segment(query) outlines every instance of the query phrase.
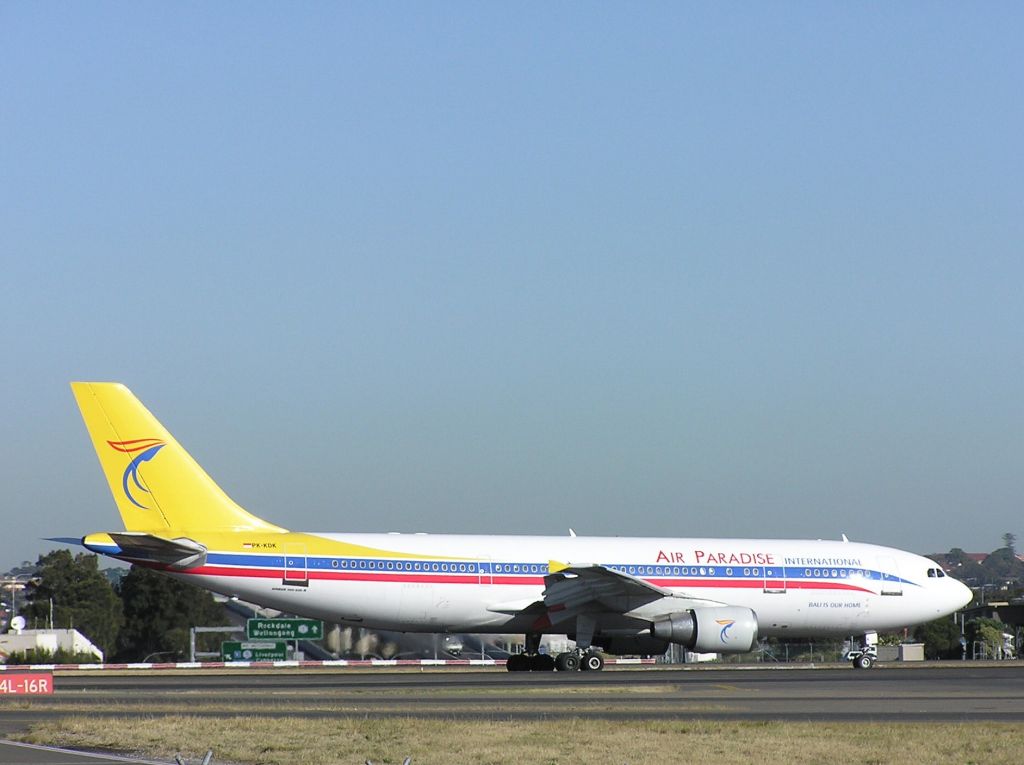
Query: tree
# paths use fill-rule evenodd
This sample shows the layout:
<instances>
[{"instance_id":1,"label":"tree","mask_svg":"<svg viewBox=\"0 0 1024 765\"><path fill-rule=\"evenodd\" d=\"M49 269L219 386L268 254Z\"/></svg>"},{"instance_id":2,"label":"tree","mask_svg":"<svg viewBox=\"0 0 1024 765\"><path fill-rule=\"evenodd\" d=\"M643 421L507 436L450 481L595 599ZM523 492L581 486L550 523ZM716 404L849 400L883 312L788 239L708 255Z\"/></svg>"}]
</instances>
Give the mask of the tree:
<instances>
[{"instance_id":1,"label":"tree","mask_svg":"<svg viewBox=\"0 0 1024 765\"><path fill-rule=\"evenodd\" d=\"M1011 549L1004 547L992 552L981 565L984 572L984 581L990 583L1001 586L1010 581L1024 579L1024 562L1018 559Z\"/></svg>"},{"instance_id":2,"label":"tree","mask_svg":"<svg viewBox=\"0 0 1024 765\"><path fill-rule=\"evenodd\" d=\"M967 622L965 629L967 640L971 643L980 642L985 645L987 656L998 657L1000 650L1004 645L1003 633L1006 627L1000 620L988 618L976 618Z\"/></svg>"},{"instance_id":3,"label":"tree","mask_svg":"<svg viewBox=\"0 0 1024 765\"><path fill-rule=\"evenodd\" d=\"M125 622L118 639L116 658L122 661L139 661L154 653L173 653L180 657L187 655L190 628L194 626L218 626L227 621L224 607L214 601L211 594L194 586L144 568L134 567L121 581L118 590L123 603Z\"/></svg>"},{"instance_id":4,"label":"tree","mask_svg":"<svg viewBox=\"0 0 1024 765\"><path fill-rule=\"evenodd\" d=\"M27 604L21 611L32 627L43 627L49 624L52 606L52 623L54 628L75 628L84 635L107 656L114 647L117 635L123 621L121 603L104 575L100 572L97 555L84 553L73 556L69 550L61 549L39 557L37 565L37 580L26 589Z\"/></svg>"},{"instance_id":5,"label":"tree","mask_svg":"<svg viewBox=\"0 0 1024 765\"><path fill-rule=\"evenodd\" d=\"M1011 553L1015 553L1015 545L1016 537L1013 533L1007 532L1002 537L1005 548L1009 549Z\"/></svg>"},{"instance_id":6,"label":"tree","mask_svg":"<svg viewBox=\"0 0 1024 765\"><path fill-rule=\"evenodd\" d=\"M925 655L927 659L961 659L962 652L960 640L961 634L959 626L951 619L947 617L919 625L914 630L914 636L917 641L924 643Z\"/></svg>"}]
</instances>

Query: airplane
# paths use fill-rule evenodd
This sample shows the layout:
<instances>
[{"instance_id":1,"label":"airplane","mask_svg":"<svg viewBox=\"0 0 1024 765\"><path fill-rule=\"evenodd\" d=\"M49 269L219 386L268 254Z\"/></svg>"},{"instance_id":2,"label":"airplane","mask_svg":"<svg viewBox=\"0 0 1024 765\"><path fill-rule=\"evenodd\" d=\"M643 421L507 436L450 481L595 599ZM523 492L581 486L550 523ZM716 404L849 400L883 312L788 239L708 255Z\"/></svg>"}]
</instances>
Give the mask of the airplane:
<instances>
[{"instance_id":1,"label":"airplane","mask_svg":"<svg viewBox=\"0 0 1024 765\"><path fill-rule=\"evenodd\" d=\"M286 612L350 626L402 632L524 634L526 651L507 660L508 671L601 670L605 655L659 655L676 643L698 653L750 653L763 637L802 638L860 636L854 667L869 669L877 657L877 634L946 616L971 602L972 592L928 558L893 548L847 541L752 539L517 536L386 533L302 533L288 530L253 515L234 503L127 388L118 383L76 382L71 386L125 528L71 540L94 552L158 571L217 593ZM540 651L541 637L565 634L577 647L552 657Z\"/></svg>"}]
</instances>

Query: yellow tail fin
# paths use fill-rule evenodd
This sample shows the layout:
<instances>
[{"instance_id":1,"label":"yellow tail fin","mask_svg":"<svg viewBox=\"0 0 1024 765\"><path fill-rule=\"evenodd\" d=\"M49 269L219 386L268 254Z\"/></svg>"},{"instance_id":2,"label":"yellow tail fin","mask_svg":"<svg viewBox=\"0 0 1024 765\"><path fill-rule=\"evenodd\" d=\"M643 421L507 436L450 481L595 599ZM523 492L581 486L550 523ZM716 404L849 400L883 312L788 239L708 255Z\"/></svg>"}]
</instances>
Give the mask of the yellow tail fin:
<instances>
[{"instance_id":1,"label":"yellow tail fin","mask_svg":"<svg viewBox=\"0 0 1024 765\"><path fill-rule=\"evenodd\" d=\"M252 515L233 502L157 420L124 385L113 383L74 382L71 386L126 529L159 534L169 532L248 530L280 533L284 530Z\"/></svg>"}]
</instances>

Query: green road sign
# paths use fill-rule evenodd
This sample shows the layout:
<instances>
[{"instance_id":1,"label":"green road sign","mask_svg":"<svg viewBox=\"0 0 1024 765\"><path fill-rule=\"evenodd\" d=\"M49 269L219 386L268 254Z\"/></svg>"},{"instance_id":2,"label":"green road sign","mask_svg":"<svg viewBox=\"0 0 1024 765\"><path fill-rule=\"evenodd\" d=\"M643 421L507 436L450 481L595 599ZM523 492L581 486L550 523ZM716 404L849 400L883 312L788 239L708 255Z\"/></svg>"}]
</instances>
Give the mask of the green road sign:
<instances>
[{"instance_id":1,"label":"green road sign","mask_svg":"<svg viewBox=\"0 0 1024 765\"><path fill-rule=\"evenodd\" d=\"M222 646L222 660L227 662L234 661L286 661L287 644L282 641L255 641L251 642L233 641L223 641Z\"/></svg>"},{"instance_id":2,"label":"green road sign","mask_svg":"<svg viewBox=\"0 0 1024 765\"><path fill-rule=\"evenodd\" d=\"M266 619L254 618L247 620L246 637L250 640L319 640L323 638L323 622L318 620L302 619Z\"/></svg>"}]
</instances>

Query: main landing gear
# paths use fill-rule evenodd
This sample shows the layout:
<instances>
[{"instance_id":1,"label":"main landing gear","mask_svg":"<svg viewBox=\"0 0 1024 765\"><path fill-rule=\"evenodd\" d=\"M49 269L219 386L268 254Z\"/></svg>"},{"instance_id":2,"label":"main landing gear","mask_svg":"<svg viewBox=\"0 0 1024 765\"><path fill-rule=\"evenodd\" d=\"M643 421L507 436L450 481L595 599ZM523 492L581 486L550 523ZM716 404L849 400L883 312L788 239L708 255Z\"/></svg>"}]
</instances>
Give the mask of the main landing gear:
<instances>
[{"instance_id":1,"label":"main landing gear","mask_svg":"<svg viewBox=\"0 0 1024 765\"><path fill-rule=\"evenodd\" d=\"M507 671L511 672L524 671L551 671L555 669L556 662L554 658L546 654L539 653L539 648L541 635L537 633L526 634L525 649L523 653L509 656L506 665Z\"/></svg>"},{"instance_id":2,"label":"main landing gear","mask_svg":"<svg viewBox=\"0 0 1024 765\"><path fill-rule=\"evenodd\" d=\"M584 653L580 665L580 669L584 671L599 671L603 669L605 661L602 655L595 651L589 651Z\"/></svg>"},{"instance_id":3,"label":"main landing gear","mask_svg":"<svg viewBox=\"0 0 1024 765\"><path fill-rule=\"evenodd\" d=\"M551 671L555 669L556 664L556 660L550 656L545 654L535 654L531 655L524 653L509 656L506 665L508 672L527 671Z\"/></svg>"},{"instance_id":4,"label":"main landing gear","mask_svg":"<svg viewBox=\"0 0 1024 765\"><path fill-rule=\"evenodd\" d=\"M557 657L539 653L540 634L527 634L524 653L511 655L507 660L506 667L508 672L529 671L547 671L574 672L578 670L589 671L600 671L604 666L604 659L602 655L594 650L583 651L579 649L558 654Z\"/></svg>"},{"instance_id":5,"label":"main landing gear","mask_svg":"<svg viewBox=\"0 0 1024 765\"><path fill-rule=\"evenodd\" d=\"M604 657L596 651L590 650L584 652L577 650L559 654L555 660L555 670L569 672L580 670L585 671L600 671L604 666Z\"/></svg>"},{"instance_id":6,"label":"main landing gear","mask_svg":"<svg viewBox=\"0 0 1024 765\"><path fill-rule=\"evenodd\" d=\"M510 656L506 665L507 670L511 672L524 671L547 671L574 672L578 670L589 671L600 671L604 666L604 659L602 655L595 651L582 652L578 651L570 651L558 654L555 658L545 654L532 654L523 653Z\"/></svg>"}]
</instances>

